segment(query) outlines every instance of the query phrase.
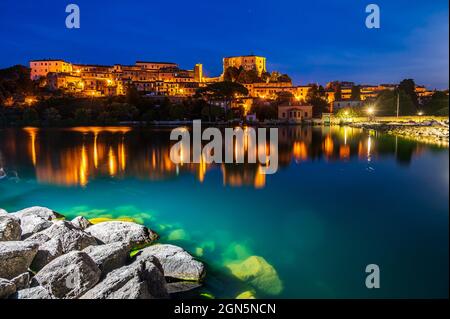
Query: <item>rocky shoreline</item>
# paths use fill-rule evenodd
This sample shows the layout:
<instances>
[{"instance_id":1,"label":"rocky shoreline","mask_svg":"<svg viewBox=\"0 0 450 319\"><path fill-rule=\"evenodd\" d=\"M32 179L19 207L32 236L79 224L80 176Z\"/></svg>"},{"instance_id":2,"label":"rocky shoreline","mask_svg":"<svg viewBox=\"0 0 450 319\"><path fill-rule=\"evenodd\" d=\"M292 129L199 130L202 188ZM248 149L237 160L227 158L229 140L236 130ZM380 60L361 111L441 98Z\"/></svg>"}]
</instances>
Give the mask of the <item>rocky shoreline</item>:
<instances>
[{"instance_id":1,"label":"rocky shoreline","mask_svg":"<svg viewBox=\"0 0 450 319\"><path fill-rule=\"evenodd\" d=\"M88 220L80 216L71 221L65 220L63 215L44 207L31 207L11 214L0 208L0 299L165 299L177 294L200 287L206 273L204 264L196 260L182 248L172 245L155 243L159 237L154 231L137 223L120 221L106 221L94 225Z\"/></svg>"},{"instance_id":2,"label":"rocky shoreline","mask_svg":"<svg viewBox=\"0 0 450 319\"><path fill-rule=\"evenodd\" d=\"M402 122L390 122L386 123L382 122L361 122L348 124L352 127L378 131L384 133L398 136L420 142L439 145L448 147L449 143L449 120L441 121L431 120L419 122L414 121Z\"/></svg>"}]
</instances>

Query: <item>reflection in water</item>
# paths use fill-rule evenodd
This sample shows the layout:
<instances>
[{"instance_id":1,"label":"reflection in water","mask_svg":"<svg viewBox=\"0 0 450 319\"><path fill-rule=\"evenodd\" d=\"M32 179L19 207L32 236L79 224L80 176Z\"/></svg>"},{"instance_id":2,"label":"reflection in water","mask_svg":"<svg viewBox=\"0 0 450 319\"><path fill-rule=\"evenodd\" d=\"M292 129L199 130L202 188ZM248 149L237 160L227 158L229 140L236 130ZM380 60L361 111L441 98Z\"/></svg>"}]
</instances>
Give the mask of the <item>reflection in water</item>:
<instances>
[{"instance_id":1,"label":"reflection in water","mask_svg":"<svg viewBox=\"0 0 450 319\"><path fill-rule=\"evenodd\" d=\"M81 127L68 129L51 129L25 128L21 130L8 129L0 132L0 144L1 166L5 169L15 170L19 165L33 167L37 180L42 183L70 186L74 185L85 186L93 179L102 177L117 178L133 177L143 179L158 180L171 178L180 174L191 173L202 183L210 169L220 169L223 177L223 184L234 187L249 186L262 189L266 184L266 176L260 173L260 164L208 164L203 156L198 164L185 163L177 166L170 159L170 129L132 129L128 127ZM379 156L394 155L400 163L408 164L414 155L420 155L428 146L387 136L370 134L359 129L344 127L295 127L279 127L279 158L280 170L294 163L324 159L328 161L349 161L350 159L370 161ZM234 144L234 158L248 154L250 139L245 138L243 145ZM257 147L256 152L260 154L269 154L276 147L268 142L262 147ZM190 150L181 149L179 155L192 154Z\"/></svg>"}]
</instances>

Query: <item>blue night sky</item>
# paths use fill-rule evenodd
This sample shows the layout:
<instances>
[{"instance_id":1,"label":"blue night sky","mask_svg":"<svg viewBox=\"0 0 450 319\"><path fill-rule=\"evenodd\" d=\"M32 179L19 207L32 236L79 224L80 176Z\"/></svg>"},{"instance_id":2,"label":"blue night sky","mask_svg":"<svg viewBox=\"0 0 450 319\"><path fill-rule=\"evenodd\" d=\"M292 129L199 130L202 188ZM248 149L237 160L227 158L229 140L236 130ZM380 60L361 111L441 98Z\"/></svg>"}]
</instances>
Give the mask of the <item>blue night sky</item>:
<instances>
[{"instance_id":1,"label":"blue night sky","mask_svg":"<svg viewBox=\"0 0 450 319\"><path fill-rule=\"evenodd\" d=\"M430 88L449 88L449 24L447 0L327 0L236 0L218 1L214 0L128 1L119 0L99 1L90 0L54 1L22 0L18 1L1 0L0 5L0 68L16 64L27 64L30 59L59 58L78 63L107 64L133 64L136 60L171 61L179 63L182 68L191 69L195 63L203 63L206 73L211 76L220 75L222 56L253 54L267 56L269 71L276 70L291 75L295 84L322 83L337 79L369 84L397 82L404 78L414 78L417 83L426 85ZM65 6L70 3L79 4L81 12L81 28L76 30L65 28ZM365 24L365 6L371 3L377 3L381 9L381 29L366 29Z\"/></svg>"}]
</instances>

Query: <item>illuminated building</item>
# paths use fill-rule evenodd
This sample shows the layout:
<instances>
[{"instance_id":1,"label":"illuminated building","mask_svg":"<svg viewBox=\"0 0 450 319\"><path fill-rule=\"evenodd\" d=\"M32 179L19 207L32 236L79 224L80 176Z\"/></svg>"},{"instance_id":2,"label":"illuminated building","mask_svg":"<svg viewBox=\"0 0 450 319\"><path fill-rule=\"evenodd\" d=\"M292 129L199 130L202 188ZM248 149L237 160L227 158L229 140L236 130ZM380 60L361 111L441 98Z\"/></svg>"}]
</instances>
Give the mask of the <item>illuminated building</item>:
<instances>
[{"instance_id":1,"label":"illuminated building","mask_svg":"<svg viewBox=\"0 0 450 319\"><path fill-rule=\"evenodd\" d=\"M292 122L300 122L304 120L311 119L313 114L312 109L314 108L310 105L288 105L286 106L279 106L278 109L278 119L280 120Z\"/></svg>"},{"instance_id":2,"label":"illuminated building","mask_svg":"<svg viewBox=\"0 0 450 319\"><path fill-rule=\"evenodd\" d=\"M266 58L264 57L252 55L247 55L245 56L241 56L225 57L223 60L223 70L224 74L229 67L234 67L238 68L243 67L247 71L256 70L259 76L266 71Z\"/></svg>"},{"instance_id":3,"label":"illuminated building","mask_svg":"<svg viewBox=\"0 0 450 319\"><path fill-rule=\"evenodd\" d=\"M31 80L35 80L41 77L47 76L48 73L68 73L72 72L72 64L66 62L62 60L57 60L45 59L43 60L36 60L30 61L31 75Z\"/></svg>"}]
</instances>

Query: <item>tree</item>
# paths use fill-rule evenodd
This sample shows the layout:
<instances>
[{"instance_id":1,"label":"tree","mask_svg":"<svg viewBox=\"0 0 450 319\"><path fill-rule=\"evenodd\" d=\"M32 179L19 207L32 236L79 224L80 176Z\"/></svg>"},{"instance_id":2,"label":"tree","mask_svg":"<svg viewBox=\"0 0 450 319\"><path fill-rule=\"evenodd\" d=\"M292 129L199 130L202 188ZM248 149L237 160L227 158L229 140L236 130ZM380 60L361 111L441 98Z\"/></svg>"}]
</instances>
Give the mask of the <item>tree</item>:
<instances>
[{"instance_id":1,"label":"tree","mask_svg":"<svg viewBox=\"0 0 450 319\"><path fill-rule=\"evenodd\" d=\"M397 97L399 93L400 99L399 115L403 116L410 115L417 115L417 109L414 103L409 95L402 90L397 90L393 91L389 90L385 90L379 94L375 101L376 109L376 114L384 116L395 116L397 112Z\"/></svg>"},{"instance_id":2,"label":"tree","mask_svg":"<svg viewBox=\"0 0 450 319\"><path fill-rule=\"evenodd\" d=\"M398 87L398 90L402 91L407 95L409 96L413 104L417 107L419 104L417 95L415 91L416 87L415 83L413 79L406 79L402 81L401 81Z\"/></svg>"},{"instance_id":3,"label":"tree","mask_svg":"<svg viewBox=\"0 0 450 319\"><path fill-rule=\"evenodd\" d=\"M232 66L227 68L224 73L224 81L228 81L233 82L237 81L238 75L239 77L240 70L236 67Z\"/></svg>"},{"instance_id":4,"label":"tree","mask_svg":"<svg viewBox=\"0 0 450 319\"><path fill-rule=\"evenodd\" d=\"M347 108L342 108L337 111L336 113L336 117L338 118L345 119L362 116L363 114L363 113L360 108L359 108L345 107Z\"/></svg>"},{"instance_id":5,"label":"tree","mask_svg":"<svg viewBox=\"0 0 450 319\"><path fill-rule=\"evenodd\" d=\"M292 81L290 77L286 74L283 74L278 77L278 82L282 82L291 83Z\"/></svg>"},{"instance_id":6,"label":"tree","mask_svg":"<svg viewBox=\"0 0 450 319\"><path fill-rule=\"evenodd\" d=\"M321 113L325 113L329 112L329 105L326 99L325 95L325 91L323 87L321 86L317 86L316 84L312 84L310 89L309 89L307 94L306 101L309 104L313 106L313 114L315 117L319 117L323 114Z\"/></svg>"},{"instance_id":7,"label":"tree","mask_svg":"<svg viewBox=\"0 0 450 319\"><path fill-rule=\"evenodd\" d=\"M50 107L44 111L44 119L47 125L54 126L52 125L57 125L60 123L61 119L61 117L57 109L52 107Z\"/></svg>"},{"instance_id":8,"label":"tree","mask_svg":"<svg viewBox=\"0 0 450 319\"><path fill-rule=\"evenodd\" d=\"M232 102L238 95L247 96L249 91L242 85L236 82L224 81L210 84L203 88L199 88L196 93L197 96L204 98L210 103L212 101L219 102L223 102L225 105L225 112L227 112L230 107Z\"/></svg>"},{"instance_id":9,"label":"tree","mask_svg":"<svg viewBox=\"0 0 450 319\"><path fill-rule=\"evenodd\" d=\"M270 81L270 78L271 76L269 72L263 72L261 75L261 82L266 82Z\"/></svg>"},{"instance_id":10,"label":"tree","mask_svg":"<svg viewBox=\"0 0 450 319\"><path fill-rule=\"evenodd\" d=\"M92 118L91 115L91 110L86 108L79 108L75 111L74 118L76 123L79 124L88 124L90 123Z\"/></svg>"},{"instance_id":11,"label":"tree","mask_svg":"<svg viewBox=\"0 0 450 319\"><path fill-rule=\"evenodd\" d=\"M339 82L335 82L331 87L333 88L334 92L334 97L335 101L341 101L342 99L342 93L341 86Z\"/></svg>"},{"instance_id":12,"label":"tree","mask_svg":"<svg viewBox=\"0 0 450 319\"><path fill-rule=\"evenodd\" d=\"M442 91L438 91L433 94L433 95L429 102L424 106L424 110L426 114L433 115L444 116L448 116L449 114L449 96L447 91L447 93Z\"/></svg>"},{"instance_id":13,"label":"tree","mask_svg":"<svg viewBox=\"0 0 450 319\"><path fill-rule=\"evenodd\" d=\"M261 101L255 100L250 110L251 113L255 114L257 118L259 121L263 121L267 119L277 119L278 117L278 108L276 105Z\"/></svg>"},{"instance_id":14,"label":"tree","mask_svg":"<svg viewBox=\"0 0 450 319\"><path fill-rule=\"evenodd\" d=\"M289 103L294 99L294 95L290 92L286 91L276 92L277 97L276 100L277 105L285 104Z\"/></svg>"},{"instance_id":15,"label":"tree","mask_svg":"<svg viewBox=\"0 0 450 319\"><path fill-rule=\"evenodd\" d=\"M142 98L139 92L135 86L131 84L128 84L126 90L126 99L128 103L133 105L138 106L142 103Z\"/></svg>"},{"instance_id":16,"label":"tree","mask_svg":"<svg viewBox=\"0 0 450 319\"><path fill-rule=\"evenodd\" d=\"M22 120L23 118L23 123L24 125L35 126L39 125L39 116L37 111L33 108L26 108L23 113Z\"/></svg>"},{"instance_id":17,"label":"tree","mask_svg":"<svg viewBox=\"0 0 450 319\"><path fill-rule=\"evenodd\" d=\"M351 94L351 100L354 101L360 101L361 99L361 87L358 85L356 85L352 87Z\"/></svg>"}]
</instances>

